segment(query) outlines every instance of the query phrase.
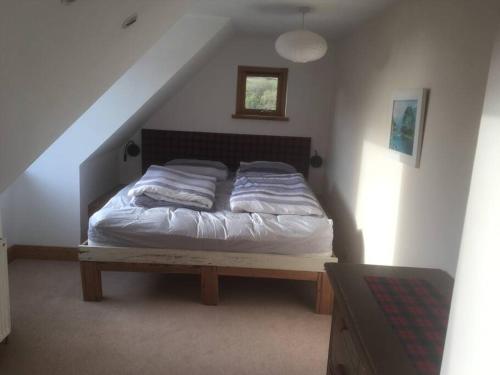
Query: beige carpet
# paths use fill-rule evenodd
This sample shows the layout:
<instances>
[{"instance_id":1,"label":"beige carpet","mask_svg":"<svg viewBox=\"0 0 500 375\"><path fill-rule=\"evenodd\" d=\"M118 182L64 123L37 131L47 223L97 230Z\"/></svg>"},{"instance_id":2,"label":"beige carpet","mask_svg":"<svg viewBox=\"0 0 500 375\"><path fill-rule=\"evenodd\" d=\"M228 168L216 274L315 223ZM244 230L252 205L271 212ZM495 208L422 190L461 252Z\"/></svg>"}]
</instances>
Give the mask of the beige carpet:
<instances>
[{"instance_id":1,"label":"beige carpet","mask_svg":"<svg viewBox=\"0 0 500 375\"><path fill-rule=\"evenodd\" d=\"M18 260L10 264L11 296L13 320L13 331L7 345L0 345L0 375L45 374L260 374L325 374L330 326L330 317L315 314L312 309L314 301L314 287L312 283L291 281L226 278L221 279L221 301L219 306L211 307L199 304L199 280L196 276L125 273L103 273L103 283L105 299L98 303L82 302L81 297L78 263L68 262Z\"/></svg>"}]
</instances>

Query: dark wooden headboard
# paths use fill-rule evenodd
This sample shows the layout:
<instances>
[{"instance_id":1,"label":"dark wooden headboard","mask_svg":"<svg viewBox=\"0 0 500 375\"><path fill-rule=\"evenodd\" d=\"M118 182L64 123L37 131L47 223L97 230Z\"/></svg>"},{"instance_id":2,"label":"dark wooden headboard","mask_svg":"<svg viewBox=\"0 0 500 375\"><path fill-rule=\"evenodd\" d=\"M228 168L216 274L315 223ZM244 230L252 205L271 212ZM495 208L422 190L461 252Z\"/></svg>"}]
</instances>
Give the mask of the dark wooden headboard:
<instances>
[{"instance_id":1,"label":"dark wooden headboard","mask_svg":"<svg viewBox=\"0 0 500 375\"><path fill-rule=\"evenodd\" d=\"M142 129L142 166L143 174L152 164L161 165L172 159L181 158L212 160L220 161L227 165L229 169L235 171L238 167L240 161L254 161L258 160L279 161L292 165L300 172L308 177L311 138L303 137L256 135L178 131Z\"/></svg>"}]
</instances>

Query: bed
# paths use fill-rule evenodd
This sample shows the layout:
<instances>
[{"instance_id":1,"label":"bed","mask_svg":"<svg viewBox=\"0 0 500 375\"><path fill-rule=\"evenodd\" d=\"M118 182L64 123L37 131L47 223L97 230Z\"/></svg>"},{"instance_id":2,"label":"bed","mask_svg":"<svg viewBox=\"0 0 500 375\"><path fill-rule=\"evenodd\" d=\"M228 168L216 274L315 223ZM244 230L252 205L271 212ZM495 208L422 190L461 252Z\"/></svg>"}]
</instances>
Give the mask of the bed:
<instances>
[{"instance_id":1,"label":"bed","mask_svg":"<svg viewBox=\"0 0 500 375\"><path fill-rule=\"evenodd\" d=\"M324 269L324 262L337 262L331 248L333 234L331 221L326 217L233 213L228 208L229 197L232 187L232 180L218 182L215 209L211 212L200 212L183 209L144 209L131 206L127 193L132 185L126 186L89 219L89 241L81 246L79 256L81 269L83 296L85 301L99 301L102 297L101 271L128 271L201 274L201 299L204 304L214 305L218 303L218 276L262 277L312 281L316 283L316 313L331 313L333 297ZM142 130L142 150L143 172L151 165L160 165L174 158L219 160L225 164L234 172L241 161L266 160L287 162L307 177L309 169L310 138L150 130Z\"/></svg>"}]
</instances>

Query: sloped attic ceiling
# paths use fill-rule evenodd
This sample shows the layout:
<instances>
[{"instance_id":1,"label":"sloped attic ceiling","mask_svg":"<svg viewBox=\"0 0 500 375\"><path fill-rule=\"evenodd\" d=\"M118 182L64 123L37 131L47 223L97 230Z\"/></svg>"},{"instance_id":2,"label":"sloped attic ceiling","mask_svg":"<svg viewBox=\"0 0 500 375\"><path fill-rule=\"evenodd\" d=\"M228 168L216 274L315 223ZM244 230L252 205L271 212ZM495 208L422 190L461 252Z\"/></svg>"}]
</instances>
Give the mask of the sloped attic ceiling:
<instances>
[{"instance_id":1,"label":"sloped attic ceiling","mask_svg":"<svg viewBox=\"0 0 500 375\"><path fill-rule=\"evenodd\" d=\"M188 14L183 16L81 116L71 126L44 154L40 159L50 158L50 154L54 155L53 166L57 165L57 155L50 151L57 146L71 148L73 153L67 157L77 166L95 153L107 151L122 144L128 135L137 131L143 119L147 117L192 73L230 33L230 24L227 18L215 16L193 15ZM38 159L28 170L36 169ZM80 140L85 140L84 144L78 144Z\"/></svg>"},{"instance_id":2,"label":"sloped attic ceiling","mask_svg":"<svg viewBox=\"0 0 500 375\"><path fill-rule=\"evenodd\" d=\"M2 85L0 92L0 193L18 176L94 102L187 11L188 0L157 1L153 0L93 0L77 1L67 6L56 0L2 0L0 16L0 50L9 52L2 54L0 60L0 81ZM134 12L138 13L141 21L125 31L120 27L124 19Z\"/></svg>"},{"instance_id":3,"label":"sloped attic ceiling","mask_svg":"<svg viewBox=\"0 0 500 375\"><path fill-rule=\"evenodd\" d=\"M15 209L5 209L10 213L7 233L10 243L34 244L49 246L76 246L80 240L80 164L106 142L117 142L124 133L120 129L137 123L141 116L147 115L159 98L171 90L171 84L177 81L177 74L202 56L227 34L230 21L226 18L214 16L192 15L184 15L86 111L0 196L0 202L4 194L9 197L7 206L15 206ZM16 228L33 228L29 231L17 231Z\"/></svg>"},{"instance_id":4,"label":"sloped attic ceiling","mask_svg":"<svg viewBox=\"0 0 500 375\"><path fill-rule=\"evenodd\" d=\"M111 136L92 154L89 158L102 154L122 146L131 136L135 134L149 117L174 94L189 81L189 80L203 65L208 60L215 54L218 49L229 37L233 31L232 25L227 18L208 16L202 16L190 15L184 18L190 19L195 23L190 26L185 24L185 28L190 27L191 31L197 28L203 28L203 22L194 20L207 19L218 20L225 25L195 54L168 80L168 84L166 84L159 90L135 113ZM195 41L186 39L190 37L187 32L183 32L183 43L191 44Z\"/></svg>"}]
</instances>

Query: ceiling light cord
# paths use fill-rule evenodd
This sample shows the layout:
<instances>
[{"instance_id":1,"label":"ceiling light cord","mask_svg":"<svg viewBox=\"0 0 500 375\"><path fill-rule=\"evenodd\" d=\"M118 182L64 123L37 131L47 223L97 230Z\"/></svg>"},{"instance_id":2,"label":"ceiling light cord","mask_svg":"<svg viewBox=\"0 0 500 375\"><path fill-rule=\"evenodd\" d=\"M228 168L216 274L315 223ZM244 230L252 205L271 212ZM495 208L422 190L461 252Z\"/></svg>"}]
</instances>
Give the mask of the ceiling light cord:
<instances>
[{"instance_id":1,"label":"ceiling light cord","mask_svg":"<svg viewBox=\"0 0 500 375\"><path fill-rule=\"evenodd\" d=\"M305 7L302 7L298 9L302 15L302 30L305 30L305 14L309 12L309 8Z\"/></svg>"}]
</instances>

